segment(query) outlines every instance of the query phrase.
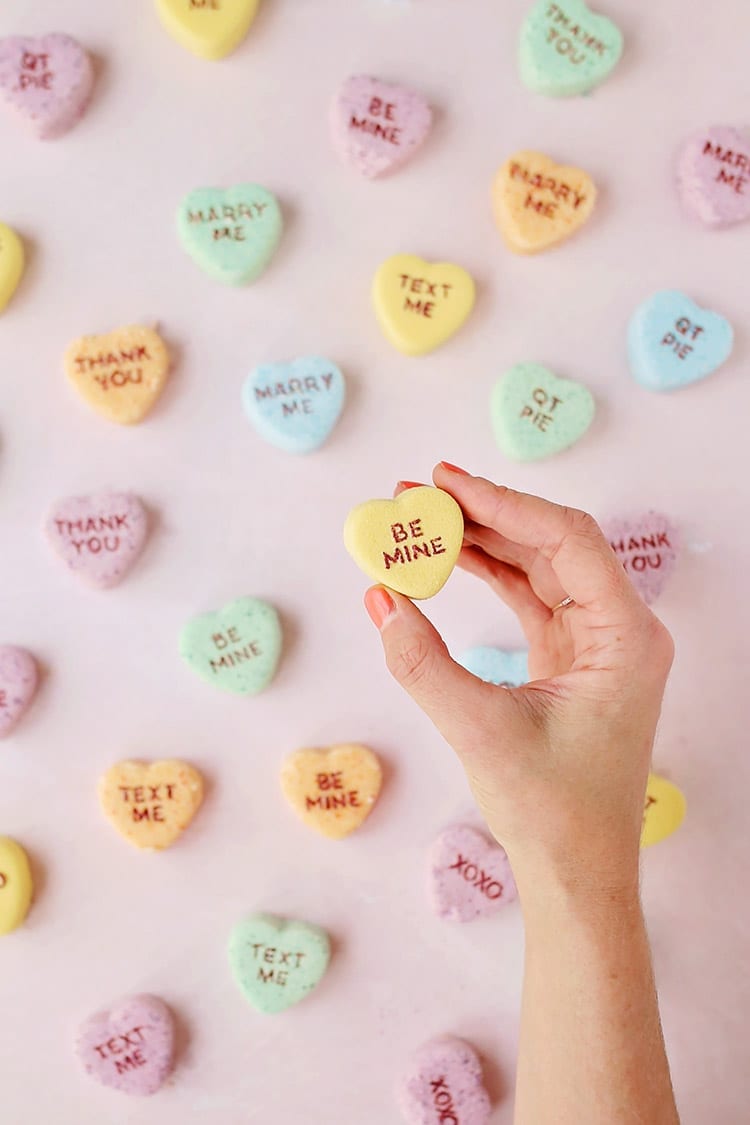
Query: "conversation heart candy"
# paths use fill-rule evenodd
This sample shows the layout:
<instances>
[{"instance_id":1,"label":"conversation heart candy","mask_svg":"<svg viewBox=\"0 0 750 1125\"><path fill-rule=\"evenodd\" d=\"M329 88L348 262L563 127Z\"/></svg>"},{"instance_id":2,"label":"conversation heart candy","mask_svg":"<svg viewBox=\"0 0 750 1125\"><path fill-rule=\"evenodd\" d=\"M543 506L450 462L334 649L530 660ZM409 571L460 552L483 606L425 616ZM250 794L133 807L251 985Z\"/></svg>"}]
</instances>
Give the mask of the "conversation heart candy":
<instances>
[{"instance_id":1,"label":"conversation heart candy","mask_svg":"<svg viewBox=\"0 0 750 1125\"><path fill-rule=\"evenodd\" d=\"M428 353L444 343L459 330L471 312L475 301L475 286L472 278L462 267L447 263L430 263L412 255L400 254L387 259L379 268L374 278L372 294L376 316L386 337L399 351L412 356Z\"/></svg>"},{"instance_id":2,"label":"conversation heart candy","mask_svg":"<svg viewBox=\"0 0 750 1125\"><path fill-rule=\"evenodd\" d=\"M0 739L10 734L31 705L38 686L38 669L34 657L25 649L10 645L0 645Z\"/></svg>"},{"instance_id":3,"label":"conversation heart candy","mask_svg":"<svg viewBox=\"0 0 750 1125\"><path fill-rule=\"evenodd\" d=\"M181 46L196 55L211 60L219 60L234 51L245 38L258 10L259 0L156 0L156 8L165 28Z\"/></svg>"},{"instance_id":4,"label":"conversation heart candy","mask_svg":"<svg viewBox=\"0 0 750 1125\"><path fill-rule=\"evenodd\" d=\"M522 28L519 49L519 62L522 82L534 92L555 97L583 94L597 86L607 78L621 57L623 46L623 37L618 27L608 19L592 12L582 0L559 0L558 4L545 0L538 0L527 16Z\"/></svg>"},{"instance_id":5,"label":"conversation heart candy","mask_svg":"<svg viewBox=\"0 0 750 1125\"><path fill-rule=\"evenodd\" d=\"M640 306L631 319L628 332L628 348L631 373L640 385L652 391L668 391L677 389L707 377L720 367L730 355L733 347L733 328L723 316L701 308L682 292L674 290L658 291Z\"/></svg>"},{"instance_id":6,"label":"conversation heart candy","mask_svg":"<svg viewBox=\"0 0 750 1125\"><path fill-rule=\"evenodd\" d=\"M151 1095L157 1092L172 1071L174 1050L174 1023L171 1011L161 999L151 995L139 994L124 999L110 1009L93 1014L80 1026L76 1040L76 1053L86 1073L103 1085L130 1095Z\"/></svg>"},{"instance_id":7,"label":"conversation heart candy","mask_svg":"<svg viewBox=\"0 0 750 1125\"><path fill-rule=\"evenodd\" d=\"M679 153L677 169L678 186L683 205L689 215L710 227L724 227L750 219L750 135L729 126L708 127L685 140Z\"/></svg>"},{"instance_id":8,"label":"conversation heart candy","mask_svg":"<svg viewBox=\"0 0 750 1125\"><path fill-rule=\"evenodd\" d=\"M73 127L83 114L89 102L94 82L94 69L89 55L75 39L63 34L52 34L39 37L8 37L0 39L0 94L7 105L28 124L38 139L56 139Z\"/></svg>"},{"instance_id":9,"label":"conversation heart candy","mask_svg":"<svg viewBox=\"0 0 750 1125\"><path fill-rule=\"evenodd\" d=\"M129 326L103 335L85 336L75 340L69 345L64 358L64 366L67 377L82 398L95 410L110 421L128 425L140 422L152 408L161 393L168 376L170 360L165 343L154 329L141 326Z\"/></svg>"},{"instance_id":10,"label":"conversation heart candy","mask_svg":"<svg viewBox=\"0 0 750 1125\"><path fill-rule=\"evenodd\" d=\"M368 178L374 178L396 169L408 161L430 133L432 122L432 111L426 99L418 92L407 87L388 83L366 76L352 76L345 81L333 104L331 124L334 144L342 159Z\"/></svg>"},{"instance_id":11,"label":"conversation heart candy","mask_svg":"<svg viewBox=\"0 0 750 1125\"><path fill-rule=\"evenodd\" d=\"M496 222L509 248L516 253L531 254L542 251L569 238L589 219L596 201L596 187L586 172L573 167L559 165L545 155L531 151L520 151L509 158L497 173L493 187L493 205Z\"/></svg>"},{"instance_id":12,"label":"conversation heart candy","mask_svg":"<svg viewBox=\"0 0 750 1125\"><path fill-rule=\"evenodd\" d=\"M0 312L6 307L16 290L23 274L25 266L25 255L22 241L16 233L6 225L0 222Z\"/></svg>"},{"instance_id":13,"label":"conversation heart candy","mask_svg":"<svg viewBox=\"0 0 750 1125\"><path fill-rule=\"evenodd\" d=\"M660 594L676 565L681 547L681 536L678 528L663 514L653 511L648 511L643 514L625 518L611 519L602 523L602 529L612 548L637 589L647 604L651 604Z\"/></svg>"},{"instance_id":14,"label":"conversation heart candy","mask_svg":"<svg viewBox=\"0 0 750 1125\"><path fill-rule=\"evenodd\" d=\"M502 847L487 840L483 834L469 827L460 825L447 828L437 837L430 852L429 867L430 889L433 906L438 916L452 921L467 922L494 915L503 907L516 898L516 888L507 855Z\"/></svg>"},{"instance_id":15,"label":"conversation heart candy","mask_svg":"<svg viewBox=\"0 0 750 1125\"><path fill-rule=\"evenodd\" d=\"M282 643L282 632L280 620L274 608L258 599L242 597L227 605L223 609L193 618L182 630L179 643L179 651L183 659L201 678L219 688L236 694L255 695L265 689L273 678L280 658Z\"/></svg>"},{"instance_id":16,"label":"conversation heart candy","mask_svg":"<svg viewBox=\"0 0 750 1125\"><path fill-rule=\"evenodd\" d=\"M316 987L326 972L330 957L330 944L327 934L317 926L305 922L282 919L268 914L257 914L236 925L231 933L228 952L231 971L236 982L245 997L256 1010L265 1014L278 1013L300 1002Z\"/></svg>"},{"instance_id":17,"label":"conversation heart candy","mask_svg":"<svg viewBox=\"0 0 750 1125\"><path fill-rule=\"evenodd\" d=\"M203 780L199 772L187 763L177 760L163 760L150 763L128 760L113 765L100 779L98 793L103 812L118 831L130 843L141 849L160 850L169 847L189 825L201 804L203 797Z\"/></svg>"},{"instance_id":18,"label":"conversation heart candy","mask_svg":"<svg viewBox=\"0 0 750 1125\"><path fill-rule=\"evenodd\" d=\"M686 814L686 800L681 790L669 780L652 773L648 779L641 838L641 846L646 847L662 841L675 832L681 826Z\"/></svg>"},{"instance_id":19,"label":"conversation heart candy","mask_svg":"<svg viewBox=\"0 0 750 1125\"><path fill-rule=\"evenodd\" d=\"M510 651L488 646L479 646L468 650L459 657L458 662L474 675L485 682L500 686L511 687L521 686L529 681L528 664L528 653L524 651Z\"/></svg>"},{"instance_id":20,"label":"conversation heart candy","mask_svg":"<svg viewBox=\"0 0 750 1125\"><path fill-rule=\"evenodd\" d=\"M248 416L261 436L284 451L292 453L307 453L320 447L328 438L343 409L345 394L345 380L338 367L325 358L312 356L297 359L289 363L275 363L263 364L252 371L243 388L243 403Z\"/></svg>"},{"instance_id":21,"label":"conversation heart candy","mask_svg":"<svg viewBox=\"0 0 750 1125\"><path fill-rule=\"evenodd\" d=\"M422 1045L413 1056L409 1067L397 1091L398 1105L408 1125L488 1125L491 1113L490 1098L484 1086L481 1063L475 1050L464 1041L450 1036L441 1036Z\"/></svg>"},{"instance_id":22,"label":"conversation heart candy","mask_svg":"<svg viewBox=\"0 0 750 1125\"><path fill-rule=\"evenodd\" d=\"M188 194L180 204L177 221L178 234L183 247L197 265L216 281L231 285L247 284L258 278L267 267L280 241L283 225L281 210L275 197L263 186L252 184L243 184L224 189L209 188L197 189Z\"/></svg>"},{"instance_id":23,"label":"conversation heart candy","mask_svg":"<svg viewBox=\"0 0 750 1125\"><path fill-rule=\"evenodd\" d=\"M52 547L71 571L95 587L105 589L117 585L131 568L143 549L148 529L147 514L140 500L131 493L105 492L92 495L67 498L57 502L47 517L45 528L47 537Z\"/></svg>"},{"instance_id":24,"label":"conversation heart candy","mask_svg":"<svg viewBox=\"0 0 750 1125\"><path fill-rule=\"evenodd\" d=\"M281 772L281 786L286 799L305 824L331 839L340 839L359 828L370 813L378 797L382 782L382 771L377 756L366 747L358 744L344 744L326 750L306 749L295 752L286 759Z\"/></svg>"},{"instance_id":25,"label":"conversation heart candy","mask_svg":"<svg viewBox=\"0 0 750 1125\"><path fill-rule=\"evenodd\" d=\"M432 487L420 486L405 491L392 500L371 500L358 505L349 513L344 526L344 545L357 564L374 582L381 583L411 598L426 599L436 594L446 582L456 563L463 541L463 517L460 507L448 493Z\"/></svg>"},{"instance_id":26,"label":"conversation heart candy","mask_svg":"<svg viewBox=\"0 0 750 1125\"><path fill-rule=\"evenodd\" d=\"M22 924L30 908L33 890L32 876L27 856L23 848L14 840L0 835L0 936L10 933Z\"/></svg>"},{"instance_id":27,"label":"conversation heart candy","mask_svg":"<svg viewBox=\"0 0 750 1125\"><path fill-rule=\"evenodd\" d=\"M587 431L594 417L595 405L593 397L587 388L570 380L559 378L543 366L533 363L521 363L514 366L501 377L493 390L491 405L492 423L497 444L506 456L519 461L527 461L548 457L571 446Z\"/></svg>"}]
</instances>

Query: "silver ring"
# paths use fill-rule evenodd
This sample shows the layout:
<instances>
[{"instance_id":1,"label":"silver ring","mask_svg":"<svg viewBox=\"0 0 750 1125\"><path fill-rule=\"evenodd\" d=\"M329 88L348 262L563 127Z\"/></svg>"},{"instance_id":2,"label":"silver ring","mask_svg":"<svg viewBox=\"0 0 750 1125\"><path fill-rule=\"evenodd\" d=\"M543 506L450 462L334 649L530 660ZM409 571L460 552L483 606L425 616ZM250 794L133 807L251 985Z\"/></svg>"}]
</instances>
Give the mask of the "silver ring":
<instances>
[{"instance_id":1,"label":"silver ring","mask_svg":"<svg viewBox=\"0 0 750 1125\"><path fill-rule=\"evenodd\" d=\"M566 596L565 598L556 605L551 608L550 612L555 613L556 611L576 604L574 598L570 596Z\"/></svg>"}]
</instances>

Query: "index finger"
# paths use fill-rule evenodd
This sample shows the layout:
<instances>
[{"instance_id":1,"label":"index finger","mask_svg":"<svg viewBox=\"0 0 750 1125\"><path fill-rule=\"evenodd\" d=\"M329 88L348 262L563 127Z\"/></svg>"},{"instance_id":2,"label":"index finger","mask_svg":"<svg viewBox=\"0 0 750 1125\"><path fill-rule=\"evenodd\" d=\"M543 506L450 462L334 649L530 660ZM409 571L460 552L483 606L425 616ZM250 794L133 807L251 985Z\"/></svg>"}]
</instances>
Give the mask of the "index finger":
<instances>
[{"instance_id":1,"label":"index finger","mask_svg":"<svg viewBox=\"0 0 750 1125\"><path fill-rule=\"evenodd\" d=\"M585 512L558 505L538 497L513 490L485 479L458 472L440 462L433 471L434 484L452 495L470 519L494 530L517 544L537 550L549 563L565 591L578 605L610 616L628 604L632 606L637 595L596 521Z\"/></svg>"}]
</instances>

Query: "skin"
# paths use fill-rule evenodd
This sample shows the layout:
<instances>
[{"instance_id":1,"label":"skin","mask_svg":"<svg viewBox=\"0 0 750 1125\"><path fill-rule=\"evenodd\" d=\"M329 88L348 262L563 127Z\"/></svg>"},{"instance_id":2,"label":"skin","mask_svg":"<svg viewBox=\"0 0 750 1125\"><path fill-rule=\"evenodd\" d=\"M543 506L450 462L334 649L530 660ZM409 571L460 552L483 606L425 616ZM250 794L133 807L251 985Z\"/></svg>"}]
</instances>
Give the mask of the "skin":
<instances>
[{"instance_id":1,"label":"skin","mask_svg":"<svg viewBox=\"0 0 750 1125\"><path fill-rule=\"evenodd\" d=\"M662 1034L648 943L639 895L639 844L652 745L674 649L669 633L639 597L591 515L508 489L440 462L433 472L434 483L457 499L467 521L459 565L485 582L517 615L529 643L530 684L513 690L484 684L452 660L439 634L413 602L382 587L372 587L364 597L367 610L380 632L388 668L457 753L489 830L509 855L518 886L526 930L526 954L515 1108L515 1125L679 1125ZM568 595L576 604L552 611Z\"/></svg>"}]
</instances>

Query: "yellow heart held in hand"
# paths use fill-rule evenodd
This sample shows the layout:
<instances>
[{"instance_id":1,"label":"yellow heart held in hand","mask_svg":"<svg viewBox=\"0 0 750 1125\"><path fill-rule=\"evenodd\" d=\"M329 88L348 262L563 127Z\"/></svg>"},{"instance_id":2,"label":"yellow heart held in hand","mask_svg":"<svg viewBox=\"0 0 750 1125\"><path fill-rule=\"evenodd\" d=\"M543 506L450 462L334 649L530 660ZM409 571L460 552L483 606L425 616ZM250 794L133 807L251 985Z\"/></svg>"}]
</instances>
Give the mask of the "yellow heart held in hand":
<instances>
[{"instance_id":1,"label":"yellow heart held in hand","mask_svg":"<svg viewBox=\"0 0 750 1125\"><path fill-rule=\"evenodd\" d=\"M588 220L594 207L597 193L592 179L581 169L558 165L545 155L530 151L520 151L506 161L497 174L493 188L493 204L496 222L510 249L517 253L533 255L567 239Z\"/></svg>"},{"instance_id":2,"label":"yellow heart held in hand","mask_svg":"<svg viewBox=\"0 0 750 1125\"><path fill-rule=\"evenodd\" d=\"M686 816L686 800L681 790L667 779L651 774L648 780L641 839L641 846L646 847L664 840L679 828Z\"/></svg>"},{"instance_id":3,"label":"yellow heart held in hand","mask_svg":"<svg viewBox=\"0 0 750 1125\"><path fill-rule=\"evenodd\" d=\"M4 309L13 295L22 277L25 265L25 257L23 245L18 235L9 227L4 224L0 223L0 312Z\"/></svg>"},{"instance_id":4,"label":"yellow heart held in hand","mask_svg":"<svg viewBox=\"0 0 750 1125\"><path fill-rule=\"evenodd\" d=\"M166 29L181 46L197 56L212 60L221 59L236 49L245 37L253 21L259 6L259 0L156 0L158 13Z\"/></svg>"},{"instance_id":5,"label":"yellow heart held in hand","mask_svg":"<svg viewBox=\"0 0 750 1125\"><path fill-rule=\"evenodd\" d=\"M475 286L472 278L462 267L448 263L430 263L414 255L400 254L387 259L377 270L373 283L372 297L377 318L386 337L399 350L407 355L421 355L436 349L456 333L471 313L475 299Z\"/></svg>"},{"instance_id":6,"label":"yellow heart held in hand","mask_svg":"<svg viewBox=\"0 0 750 1125\"><path fill-rule=\"evenodd\" d=\"M371 811L378 797L382 782L382 770L376 755L365 746L357 744L345 744L322 750L307 749L295 752L286 759L281 771L281 786L286 799L305 824L327 837L334 839L342 838L359 828Z\"/></svg>"},{"instance_id":7,"label":"yellow heart held in hand","mask_svg":"<svg viewBox=\"0 0 750 1125\"><path fill-rule=\"evenodd\" d=\"M199 772L187 763L177 760L163 760L150 763L128 760L116 764L103 775L99 783L99 799L104 813L119 832L132 844L141 849L160 850L170 846L191 822L203 799L203 781Z\"/></svg>"},{"instance_id":8,"label":"yellow heart held in hand","mask_svg":"<svg viewBox=\"0 0 750 1125\"><path fill-rule=\"evenodd\" d=\"M462 545L464 524L461 508L449 494L437 488L421 486L407 490L393 500L373 500L360 504L349 513L344 528L344 544L357 565L374 581L414 599L426 599L436 594L446 582L455 565Z\"/></svg>"},{"instance_id":9,"label":"yellow heart held in hand","mask_svg":"<svg viewBox=\"0 0 750 1125\"><path fill-rule=\"evenodd\" d=\"M27 914L31 903L33 887L31 872L27 856L23 848L13 839L0 836L0 936L9 933L21 925Z\"/></svg>"},{"instance_id":10,"label":"yellow heart held in hand","mask_svg":"<svg viewBox=\"0 0 750 1125\"><path fill-rule=\"evenodd\" d=\"M134 424L140 422L154 405L162 390L169 372L169 356L165 343L154 329L132 325L104 335L84 336L72 342L64 356L64 367L68 378L83 399L99 413L110 420L122 424Z\"/></svg>"}]
</instances>

